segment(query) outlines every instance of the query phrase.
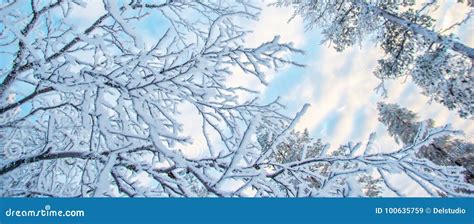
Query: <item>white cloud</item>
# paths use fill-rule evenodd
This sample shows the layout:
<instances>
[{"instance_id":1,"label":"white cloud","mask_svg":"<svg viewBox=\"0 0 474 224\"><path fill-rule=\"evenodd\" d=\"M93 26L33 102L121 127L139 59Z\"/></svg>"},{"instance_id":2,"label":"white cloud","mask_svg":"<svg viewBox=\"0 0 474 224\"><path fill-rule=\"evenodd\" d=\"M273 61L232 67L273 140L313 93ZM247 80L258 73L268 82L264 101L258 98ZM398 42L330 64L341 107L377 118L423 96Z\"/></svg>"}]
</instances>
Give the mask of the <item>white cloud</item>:
<instances>
[{"instance_id":1,"label":"white cloud","mask_svg":"<svg viewBox=\"0 0 474 224\"><path fill-rule=\"evenodd\" d=\"M85 5L85 7L73 4L72 3L72 8L70 16L65 22L71 24L75 24L75 25L87 27L91 25L93 22L106 13L102 0L93 0L91 1L87 1Z\"/></svg>"},{"instance_id":2,"label":"white cloud","mask_svg":"<svg viewBox=\"0 0 474 224\"><path fill-rule=\"evenodd\" d=\"M344 144L350 139L354 132L363 132L358 134L365 140L375 128L378 120L373 116L376 111L375 107L378 97L374 95L373 89L379 82L372 74L376 61L381 55L373 45L367 44L362 48L352 48L342 52L337 52L331 48L326 48L321 46L320 52L314 60L307 68L307 74L304 80L289 94L288 101L310 101L311 107L297 126L299 130L307 128L314 132L319 126L323 134L328 131L329 126L334 126L334 130L330 132L325 140L330 142L334 145ZM366 121L363 128L354 126L354 117L357 112L361 113ZM336 120L327 120L332 116L336 116Z\"/></svg>"},{"instance_id":3,"label":"white cloud","mask_svg":"<svg viewBox=\"0 0 474 224\"><path fill-rule=\"evenodd\" d=\"M307 74L303 81L288 94L286 100L289 101L308 102L312 105L297 126L300 131L306 127L317 134L327 135L325 140L331 142L334 147L349 141L365 141L371 132L378 131L378 142L392 144L381 144L396 147L391 139L384 130L384 126L378 122L378 112L376 108L376 103L381 100L390 103L397 103L417 113L421 119L434 119L438 125L452 123L454 128L465 131L467 139L474 139L474 126L472 121L459 118L455 111L451 111L436 102L429 102L429 98L421 94L421 90L408 79L406 82L399 80L391 81L387 83L389 97L385 99L375 93L374 89L380 82L373 74L377 60L381 55L376 47L370 44L364 44L364 48L352 48L340 53L330 48L321 47L321 52L315 60L307 69ZM328 125L334 125L334 130L328 134ZM332 116L336 116L336 120L327 120ZM359 123L358 118L364 118L363 123ZM328 124L330 122L336 124Z\"/></svg>"},{"instance_id":4,"label":"white cloud","mask_svg":"<svg viewBox=\"0 0 474 224\"><path fill-rule=\"evenodd\" d=\"M262 11L259 17L258 21L251 22L247 27L254 32L246 38L247 45L252 46L256 46L266 41L272 40L274 36L279 35L282 42L293 42L295 45L295 47L301 47L305 43L305 39L304 26L303 21L301 17L296 17L290 22L287 21L292 17L293 12L287 8L281 8L271 7L266 5L262 5Z\"/></svg>"}]
</instances>

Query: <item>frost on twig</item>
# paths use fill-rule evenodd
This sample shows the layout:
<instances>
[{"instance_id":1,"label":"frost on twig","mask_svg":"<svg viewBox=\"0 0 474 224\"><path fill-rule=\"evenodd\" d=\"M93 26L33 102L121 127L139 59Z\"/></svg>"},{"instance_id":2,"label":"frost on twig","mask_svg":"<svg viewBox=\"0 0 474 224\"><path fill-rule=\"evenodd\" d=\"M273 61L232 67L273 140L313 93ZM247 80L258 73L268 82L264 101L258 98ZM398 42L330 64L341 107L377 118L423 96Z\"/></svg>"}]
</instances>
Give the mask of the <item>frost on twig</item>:
<instances>
[{"instance_id":1,"label":"frost on twig","mask_svg":"<svg viewBox=\"0 0 474 224\"><path fill-rule=\"evenodd\" d=\"M282 56L301 52L289 43L281 43L278 37L254 47L245 46L244 39L248 31L235 24L238 19L256 19L260 9L247 3L226 3L183 1L167 1L161 4L144 1L102 1L103 14L84 25L74 24L72 12L78 7L88 7L78 1L59 1L40 6L34 0L26 10L15 10L8 6L2 7L0 44L14 50L10 68L1 71L0 98L9 93L23 93L12 100L0 101L0 119L2 155L0 170L2 185L1 194L5 196L130 196L201 196L205 191L206 195L229 196L218 180L217 174L210 167L225 166L230 177L237 175L242 162L253 152L254 125L264 123L279 128L291 120L281 113L282 106L277 100L263 104L258 98L256 91L244 86L230 86L227 81L238 72L266 83L266 72L281 68L281 64L301 65ZM202 125L190 135L183 118L183 112L197 115ZM192 150L199 151L204 148L210 152L201 160L192 160L183 150L190 145L197 146ZM139 29L158 24L162 26L153 37L145 36ZM251 97L243 102L239 97L240 92L249 92ZM192 143L201 136L207 141L200 147Z\"/></svg>"}]
</instances>

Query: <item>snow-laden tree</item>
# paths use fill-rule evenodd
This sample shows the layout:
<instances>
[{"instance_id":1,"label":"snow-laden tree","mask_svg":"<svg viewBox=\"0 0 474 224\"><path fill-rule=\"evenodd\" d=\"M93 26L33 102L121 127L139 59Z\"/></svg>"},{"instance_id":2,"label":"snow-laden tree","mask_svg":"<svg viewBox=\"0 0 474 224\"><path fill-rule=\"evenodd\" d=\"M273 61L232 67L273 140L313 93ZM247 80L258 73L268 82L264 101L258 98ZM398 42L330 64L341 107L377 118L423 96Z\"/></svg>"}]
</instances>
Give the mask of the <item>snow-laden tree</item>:
<instances>
[{"instance_id":1,"label":"snow-laden tree","mask_svg":"<svg viewBox=\"0 0 474 224\"><path fill-rule=\"evenodd\" d=\"M39 2L12 1L0 6L2 54L11 60L8 67L2 67L0 114L1 143L4 147L0 164L1 196L91 197L110 196L162 196L181 197L204 196L234 197L359 196L377 194L376 182L359 179L377 172L384 185L398 195L404 195L390 175L394 173L404 173L431 195L466 196L474 188L465 182L461 168L456 166L441 166L415 156L417 151L440 137L459 133L447 127L420 129L413 142L400 149L373 151L374 134L365 145L349 143L332 153L319 141L312 150L300 153L285 143L290 137L294 127L310 105L306 105L293 117L286 116L279 110L283 107L277 100L264 104L258 100L258 95L253 89L229 84L229 78L238 75L242 78L253 77L265 84L267 71L280 68L284 64L299 65L284 58L287 53L301 53L290 44L280 43L277 38L253 47L247 46L243 40L248 31L239 26L239 22L256 19L259 9L246 3L215 1L165 1L157 3L142 1L103 1L104 12L89 24L78 24L73 15L74 9L83 5L81 1L58 0ZM201 126L190 136L186 136L184 116L197 115L195 122ZM186 148L201 152L196 135L204 139L203 147L208 153L196 158L186 154ZM258 136L262 129L269 133L266 145ZM152 37L144 35L144 28L157 31ZM248 100L238 98L243 92L255 97ZM287 151L280 157L279 152L282 146ZM305 134L305 142L312 142Z\"/></svg>"},{"instance_id":2,"label":"snow-laden tree","mask_svg":"<svg viewBox=\"0 0 474 224\"><path fill-rule=\"evenodd\" d=\"M466 180L472 184L474 180L474 144L466 142L460 139L454 139L449 136L441 136L428 145L421 147L418 153L419 156L427 159L439 165L450 166L456 165L464 167L466 170ZM387 126L389 134L395 138L396 140L404 145L408 145L412 144L416 137L419 127L423 125L432 128L435 126L434 121L430 119L425 121L418 121L416 114L407 109L395 104L378 103L379 117L379 121Z\"/></svg>"},{"instance_id":3,"label":"snow-laden tree","mask_svg":"<svg viewBox=\"0 0 474 224\"><path fill-rule=\"evenodd\" d=\"M303 0L299 1L287 0L279 0L273 5L292 7L295 11L295 16L300 15L305 19L308 29L320 29L324 37L323 42L331 43L338 52L357 44L361 44L364 39L371 39L379 43L385 54L379 61L375 74L382 82L377 89L386 94L384 80L393 79L410 75L415 83L421 87L425 95L441 103L451 110L457 110L461 117L470 118L474 113L474 101L473 92L474 80L473 71L474 49L460 42L454 34L450 33L455 27L469 22L474 14L472 10L466 15L464 19L443 30L435 30L434 24L437 21L428 14L437 7L437 0L427 1L420 6L413 1L375 1L359 0L317 1Z\"/></svg>"},{"instance_id":4,"label":"snow-laden tree","mask_svg":"<svg viewBox=\"0 0 474 224\"><path fill-rule=\"evenodd\" d=\"M308 196L339 197L375 197L394 194L400 196L405 196L406 192L398 186L401 180L394 176L401 175L406 176L432 196L463 196L471 195L474 186L465 182L466 169L455 163L443 164L435 163L429 156L420 156L432 145L439 142L439 139L448 139L452 135L457 135L461 133L449 129L449 125L437 128L419 123L412 138L410 143L404 144L403 148L394 150L386 146L380 148L375 146L376 134L371 134L366 144L350 142L331 151L330 144L324 144L321 139L315 140L309 136L306 130L302 133L298 132L291 132L281 143L276 144L273 156L269 157L270 171L278 174L279 189L284 191L287 196L304 197ZM260 130L258 137L260 148L265 151L274 144L275 137L267 132ZM404 127L398 127L404 132ZM392 136L399 138L398 134Z\"/></svg>"},{"instance_id":5,"label":"snow-laden tree","mask_svg":"<svg viewBox=\"0 0 474 224\"><path fill-rule=\"evenodd\" d=\"M253 76L265 84L265 72L293 62L284 59L285 54L299 52L289 44L280 43L277 37L256 47L245 47L243 40L248 31L236 25L235 21L256 19L259 10L250 4L227 2L164 1L160 3L140 1L103 1L104 13L89 24L77 24L72 14L75 9L84 5L82 1L13 1L2 4L0 10L2 54L11 56L11 66L3 67L0 94L2 100L0 105L2 138L4 149L0 170L2 177L2 196L91 196L114 195L118 192L131 196L144 195L192 196L193 192L186 188L190 185L175 172L186 170L216 195L224 195L206 175L203 167L216 166L222 163L228 166L228 175L232 175L237 159L229 161L231 157L240 158L253 130L253 118L260 117L259 122L267 125L288 123L291 119L278 112L281 106L277 101L261 105L256 97L242 103L237 94L254 91L244 87L228 85L227 80L238 69L248 77ZM209 158L201 161L191 161L181 152L181 148L192 143L192 137L183 135L182 110L186 106L193 108L192 112L199 115L202 125L201 134L205 136L211 153ZM146 190L134 186L141 174L155 179ZM140 29L156 30L158 36L146 37ZM8 94L16 93L17 99L13 102L5 100ZM22 113L11 113L18 110Z\"/></svg>"}]
</instances>

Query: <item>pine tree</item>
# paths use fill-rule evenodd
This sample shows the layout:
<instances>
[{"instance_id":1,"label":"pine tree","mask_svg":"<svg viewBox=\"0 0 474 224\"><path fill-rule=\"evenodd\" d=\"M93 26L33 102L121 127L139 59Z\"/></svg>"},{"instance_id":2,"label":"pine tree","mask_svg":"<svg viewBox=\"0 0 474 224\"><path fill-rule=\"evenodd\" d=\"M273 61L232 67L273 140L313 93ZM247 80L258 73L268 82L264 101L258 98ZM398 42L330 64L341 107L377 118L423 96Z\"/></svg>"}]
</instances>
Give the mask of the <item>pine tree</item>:
<instances>
[{"instance_id":1,"label":"pine tree","mask_svg":"<svg viewBox=\"0 0 474 224\"><path fill-rule=\"evenodd\" d=\"M474 77L470 66L471 62L463 57L454 53L450 52L448 48L444 47L439 47L428 51L425 55L424 55L417 58L412 74L413 81L423 89L424 94L443 104L450 109L457 109L461 117L469 117L469 115L474 114L474 97L472 97L474 93L473 85L474 81Z\"/></svg>"},{"instance_id":2,"label":"pine tree","mask_svg":"<svg viewBox=\"0 0 474 224\"><path fill-rule=\"evenodd\" d=\"M382 180L379 178L375 178L369 175L363 175L359 178L359 182L363 184L364 185L363 188L365 190L365 194L369 197L377 197L381 196L382 192L382 189L381 184Z\"/></svg>"},{"instance_id":3,"label":"pine tree","mask_svg":"<svg viewBox=\"0 0 474 224\"><path fill-rule=\"evenodd\" d=\"M390 104L378 103L379 117L379 121L386 125L388 131L390 135L394 137L397 143L410 144L416 134L418 128L418 124L414 121L417 119L416 114L408 110L402 108L395 104Z\"/></svg>"},{"instance_id":4,"label":"pine tree","mask_svg":"<svg viewBox=\"0 0 474 224\"><path fill-rule=\"evenodd\" d=\"M298 161L304 159L313 157L319 155L321 152L327 145L323 143L321 139L315 140L309 136L309 132L306 128L303 132L292 131L284 141L277 145L275 151L270 158L278 163L288 163ZM276 137L273 133L261 127L260 128L257 136L257 140L260 146L265 152L268 148L272 144ZM319 188L321 183L312 176L308 176L304 179L307 185L313 188ZM314 171L320 169L324 170L324 166L317 164L310 169ZM298 180L293 180L295 182L295 186Z\"/></svg>"},{"instance_id":5,"label":"pine tree","mask_svg":"<svg viewBox=\"0 0 474 224\"><path fill-rule=\"evenodd\" d=\"M474 171L473 167L474 155L474 144L466 142L460 139L455 139L445 136L437 138L430 144L419 149L418 156L429 160L436 164L446 166L451 166L456 165L464 167L466 170L466 180L472 184L474 180ZM418 132L420 126L423 122L428 128L433 128L435 125L434 121L430 119L425 121L418 121L417 115L413 112L396 104L392 104L378 103L379 117L379 121L386 125L390 135L394 137L397 142L407 146L412 144Z\"/></svg>"}]
</instances>

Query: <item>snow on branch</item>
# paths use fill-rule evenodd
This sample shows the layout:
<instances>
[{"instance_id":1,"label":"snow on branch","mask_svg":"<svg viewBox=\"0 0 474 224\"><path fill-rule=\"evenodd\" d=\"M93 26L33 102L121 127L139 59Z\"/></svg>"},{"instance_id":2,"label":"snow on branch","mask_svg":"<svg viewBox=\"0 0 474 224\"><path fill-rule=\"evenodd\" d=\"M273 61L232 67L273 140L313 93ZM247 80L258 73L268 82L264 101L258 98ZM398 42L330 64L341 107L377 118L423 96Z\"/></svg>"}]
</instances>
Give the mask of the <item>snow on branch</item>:
<instances>
[{"instance_id":1,"label":"snow on branch","mask_svg":"<svg viewBox=\"0 0 474 224\"><path fill-rule=\"evenodd\" d=\"M217 181L215 173L207 166L226 167L231 177L237 173L242 163L255 153L253 140L256 126L262 123L280 126L292 120L281 113L282 106L277 100L263 104L252 88L244 86L230 86L226 81L236 69L265 81L265 72L279 69L284 64L302 66L297 63L284 58L284 54L303 53L288 43L281 43L277 37L256 47L246 47L243 40L248 32L234 23L239 18L256 19L259 9L247 3L224 3L183 1L168 1L162 5L141 1L119 2L103 1L104 13L84 28L64 22L72 18L70 11L78 4L74 1L58 1L40 11L31 10L2 12L2 21L7 21L7 27L1 33L1 44L10 46L17 51L10 70L2 70L3 79L0 90L0 97L9 92L31 91L24 97L0 102L0 127L3 153L0 168L2 183L1 194L5 196L39 196L41 192L49 192L50 196L201 196L205 191L206 195L229 196ZM205 146L211 156L201 160L193 160L184 152L200 135L207 139ZM200 117L202 129L189 133L182 114L195 113ZM153 37L146 36L137 29L158 23L168 26ZM35 18L25 27L15 27L15 18ZM237 100L240 91L251 92L251 98L244 102Z\"/></svg>"}]
</instances>

